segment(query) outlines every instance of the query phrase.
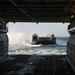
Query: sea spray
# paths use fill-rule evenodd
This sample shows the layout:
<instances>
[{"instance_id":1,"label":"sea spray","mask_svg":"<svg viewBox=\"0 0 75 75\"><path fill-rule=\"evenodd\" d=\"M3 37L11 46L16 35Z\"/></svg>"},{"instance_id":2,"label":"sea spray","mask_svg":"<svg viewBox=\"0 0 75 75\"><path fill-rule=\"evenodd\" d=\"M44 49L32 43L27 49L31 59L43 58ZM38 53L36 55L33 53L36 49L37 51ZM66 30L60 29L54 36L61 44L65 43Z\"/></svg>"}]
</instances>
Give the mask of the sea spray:
<instances>
[{"instance_id":1,"label":"sea spray","mask_svg":"<svg viewBox=\"0 0 75 75\"><path fill-rule=\"evenodd\" d=\"M30 39L25 33L14 32L10 32L8 33L9 41L9 45L26 45L30 42L29 38Z\"/></svg>"}]
</instances>

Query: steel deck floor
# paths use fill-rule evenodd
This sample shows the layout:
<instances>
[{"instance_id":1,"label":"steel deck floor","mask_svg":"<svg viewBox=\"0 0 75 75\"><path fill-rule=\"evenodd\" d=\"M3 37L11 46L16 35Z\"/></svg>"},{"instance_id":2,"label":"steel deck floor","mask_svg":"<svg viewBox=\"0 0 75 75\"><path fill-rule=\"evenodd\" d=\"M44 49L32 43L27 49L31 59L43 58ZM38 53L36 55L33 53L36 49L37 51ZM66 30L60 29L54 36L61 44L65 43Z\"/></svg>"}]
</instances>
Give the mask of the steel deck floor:
<instances>
[{"instance_id":1,"label":"steel deck floor","mask_svg":"<svg viewBox=\"0 0 75 75\"><path fill-rule=\"evenodd\" d=\"M67 60L67 56L65 55L11 55L7 56L3 61L0 61L0 75L75 75L75 73L72 69Z\"/></svg>"}]
</instances>

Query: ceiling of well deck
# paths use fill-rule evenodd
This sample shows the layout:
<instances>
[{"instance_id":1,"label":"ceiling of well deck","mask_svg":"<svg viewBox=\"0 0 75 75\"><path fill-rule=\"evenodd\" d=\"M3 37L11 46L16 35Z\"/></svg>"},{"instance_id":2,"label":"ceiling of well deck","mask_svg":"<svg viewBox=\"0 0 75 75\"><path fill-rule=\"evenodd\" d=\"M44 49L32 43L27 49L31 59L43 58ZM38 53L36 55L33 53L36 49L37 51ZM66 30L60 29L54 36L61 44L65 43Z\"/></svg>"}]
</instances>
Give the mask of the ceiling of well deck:
<instances>
[{"instance_id":1,"label":"ceiling of well deck","mask_svg":"<svg viewBox=\"0 0 75 75\"><path fill-rule=\"evenodd\" d=\"M75 0L0 0L0 17L1 21L2 19L7 21L14 22L38 22L36 23L41 22L70 22L71 20L75 20L74 16L75 14Z\"/></svg>"}]
</instances>

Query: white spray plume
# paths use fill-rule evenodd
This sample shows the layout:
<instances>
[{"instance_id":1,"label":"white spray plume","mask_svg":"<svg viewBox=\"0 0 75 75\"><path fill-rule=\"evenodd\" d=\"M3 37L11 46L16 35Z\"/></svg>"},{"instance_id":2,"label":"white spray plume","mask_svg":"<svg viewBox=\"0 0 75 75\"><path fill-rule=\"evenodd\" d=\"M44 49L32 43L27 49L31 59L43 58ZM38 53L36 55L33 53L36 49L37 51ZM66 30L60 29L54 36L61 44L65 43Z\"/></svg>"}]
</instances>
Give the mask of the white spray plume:
<instances>
[{"instance_id":1,"label":"white spray plume","mask_svg":"<svg viewBox=\"0 0 75 75\"><path fill-rule=\"evenodd\" d=\"M29 39L30 39L25 33L13 32L9 32L8 34L9 40L9 44L12 45L27 45L29 43Z\"/></svg>"}]
</instances>

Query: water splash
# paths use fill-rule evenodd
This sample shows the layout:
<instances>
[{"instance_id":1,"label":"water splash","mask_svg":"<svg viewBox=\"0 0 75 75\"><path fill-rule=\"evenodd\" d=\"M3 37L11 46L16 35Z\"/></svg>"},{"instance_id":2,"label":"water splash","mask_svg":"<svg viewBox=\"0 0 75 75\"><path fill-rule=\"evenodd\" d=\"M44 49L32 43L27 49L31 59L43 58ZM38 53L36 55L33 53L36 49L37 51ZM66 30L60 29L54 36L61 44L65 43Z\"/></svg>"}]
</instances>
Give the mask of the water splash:
<instances>
[{"instance_id":1,"label":"water splash","mask_svg":"<svg viewBox=\"0 0 75 75\"><path fill-rule=\"evenodd\" d=\"M11 32L9 33L8 34L9 40L9 44L12 45L25 45L26 46L29 42L29 37L24 33L15 32Z\"/></svg>"}]
</instances>

